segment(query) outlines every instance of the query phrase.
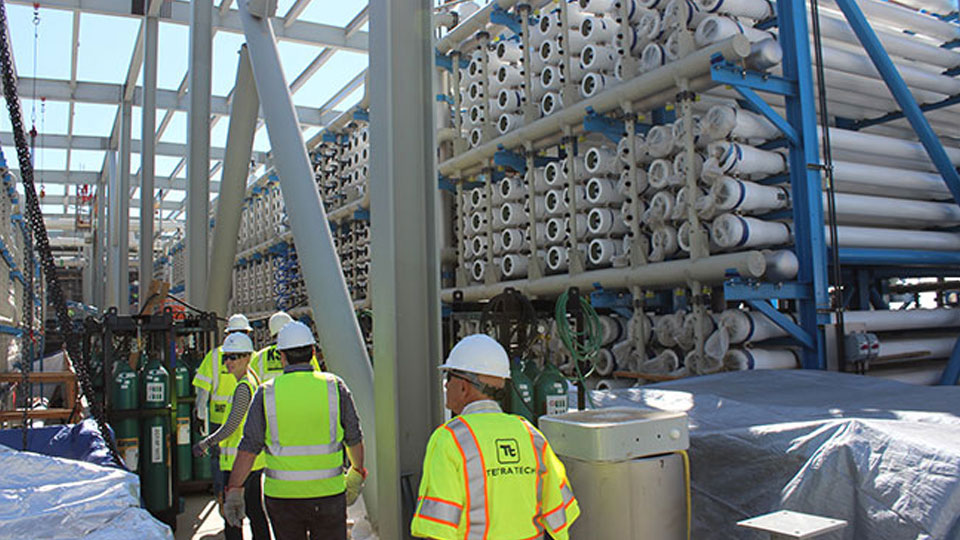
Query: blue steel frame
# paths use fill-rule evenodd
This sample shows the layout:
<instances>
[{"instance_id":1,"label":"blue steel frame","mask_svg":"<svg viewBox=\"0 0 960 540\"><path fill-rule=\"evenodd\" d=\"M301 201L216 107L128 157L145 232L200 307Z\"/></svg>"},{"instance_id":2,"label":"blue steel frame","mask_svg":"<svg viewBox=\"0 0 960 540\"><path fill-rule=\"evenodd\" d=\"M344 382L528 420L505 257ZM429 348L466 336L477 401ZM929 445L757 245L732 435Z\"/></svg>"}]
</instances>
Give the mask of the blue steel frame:
<instances>
[{"instance_id":1,"label":"blue steel frame","mask_svg":"<svg viewBox=\"0 0 960 540\"><path fill-rule=\"evenodd\" d=\"M765 313L803 346L801 357L803 367L809 369L826 369L824 325L828 318L829 304L827 270L827 253L824 233L817 121L805 0L777 0L778 24L780 31L780 44L783 50L783 77L777 77L748 72L722 61L714 64L712 74L715 81L732 85L741 96L746 107L765 116L784 133L788 156L793 203L795 248L799 263L798 280L778 290L775 296L779 299L790 299L796 303L798 316L796 324L778 312L769 301L772 297L758 298L754 286L728 282L725 289L728 300L742 299L756 309ZM783 95L787 118L780 117L755 91Z\"/></svg>"},{"instance_id":2,"label":"blue steel frame","mask_svg":"<svg viewBox=\"0 0 960 540\"><path fill-rule=\"evenodd\" d=\"M806 0L777 0L779 17L768 24L780 27L780 43L783 50L783 78L743 71L738 67L721 61L714 64L712 74L715 81L732 85L741 96L743 106L766 117L784 133L785 139L780 144L789 147L790 178L794 202L795 248L800 264L797 282L774 291L748 284L730 282L724 286L729 300L743 300L767 314L805 346L802 360L805 368L825 368L823 324L827 322L828 299L827 254L824 234L816 114L807 28ZM878 119L850 124L855 129L902 117L907 118L956 201L960 204L960 176L922 113L926 110L933 110L956 102L960 96L953 96L943 102L924 107L918 105L874 32L854 0L835 0L901 109ZM921 265L945 267L960 264L960 255L954 253L877 249L841 248L839 264L873 267L880 266L907 267ZM769 298L796 300L799 314L798 325L790 325L763 296L769 294ZM960 375L960 340L942 376L941 384L956 384ZM783 95L786 106L787 119L781 118L755 91Z\"/></svg>"}]
</instances>

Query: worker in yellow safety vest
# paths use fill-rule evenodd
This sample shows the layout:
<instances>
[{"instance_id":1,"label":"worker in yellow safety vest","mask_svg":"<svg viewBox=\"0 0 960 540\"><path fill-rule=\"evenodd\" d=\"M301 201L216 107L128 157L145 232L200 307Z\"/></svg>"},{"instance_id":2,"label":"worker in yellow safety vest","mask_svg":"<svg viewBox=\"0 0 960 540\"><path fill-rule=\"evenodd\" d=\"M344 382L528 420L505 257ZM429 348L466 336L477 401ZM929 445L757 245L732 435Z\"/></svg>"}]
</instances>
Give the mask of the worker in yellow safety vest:
<instances>
[{"instance_id":1,"label":"worker in yellow safety vest","mask_svg":"<svg viewBox=\"0 0 960 540\"><path fill-rule=\"evenodd\" d=\"M283 373L283 365L276 344L274 343L256 352L251 363L251 368L257 375L260 378L261 384L265 383ZM280 329L288 323L293 321L292 317L284 311L278 311L271 316L268 323L268 327L272 338L275 339ZM316 355L311 358L310 364L317 370L321 370L321 367L317 360Z\"/></svg>"},{"instance_id":2,"label":"worker in yellow safety vest","mask_svg":"<svg viewBox=\"0 0 960 540\"><path fill-rule=\"evenodd\" d=\"M556 540L568 539L568 529L580 512L563 466L539 430L522 417L503 413L497 401L504 395L506 379L510 378L509 359L503 347L490 336L479 334L466 337L456 344L441 369L445 372L446 405L456 416L435 430L428 443L411 533L415 537L445 540L480 539L499 540L540 539L546 533Z\"/></svg>"},{"instance_id":3,"label":"worker in yellow safety vest","mask_svg":"<svg viewBox=\"0 0 960 540\"><path fill-rule=\"evenodd\" d=\"M258 453L265 451L264 501L275 537L279 540L314 538L328 540L346 540L346 507L354 502L359 494L366 476L361 428L352 397L346 385L335 375L314 370L308 363L314 352L315 341L309 327L299 322L289 322L278 333L277 346L284 364L283 374L262 385L254 395L227 487L223 514L230 524L241 524L245 509L244 484ZM344 474L344 448L351 465Z\"/></svg>"},{"instance_id":4,"label":"worker in yellow safety vest","mask_svg":"<svg viewBox=\"0 0 960 540\"><path fill-rule=\"evenodd\" d=\"M207 352L196 372L192 382L196 389L195 414L200 421L209 420L209 432L217 431L226 417L227 408L235 389L237 382L222 361L221 347L217 346ZM219 448L214 446L211 450L211 473L214 486L214 493L221 499L225 480L219 469ZM253 331L246 316L242 314L233 314L228 320L225 330L226 334L241 332L248 335Z\"/></svg>"},{"instance_id":5,"label":"worker in yellow safety vest","mask_svg":"<svg viewBox=\"0 0 960 540\"><path fill-rule=\"evenodd\" d=\"M227 335L220 349L223 363L237 382L231 401L227 405L225 420L218 430L194 445L192 454L197 458L213 446L220 446L219 468L227 477L233 467L249 406L255 391L260 385L256 375L248 369L253 351L253 343L250 337L241 332L235 332ZM248 477L244 485L244 491L246 514L249 519L254 540L270 540L270 532L268 522L261 503L261 474L265 460L262 453L256 457L252 467L253 471ZM243 529L229 524L225 525L224 534L226 540L243 540Z\"/></svg>"}]
</instances>

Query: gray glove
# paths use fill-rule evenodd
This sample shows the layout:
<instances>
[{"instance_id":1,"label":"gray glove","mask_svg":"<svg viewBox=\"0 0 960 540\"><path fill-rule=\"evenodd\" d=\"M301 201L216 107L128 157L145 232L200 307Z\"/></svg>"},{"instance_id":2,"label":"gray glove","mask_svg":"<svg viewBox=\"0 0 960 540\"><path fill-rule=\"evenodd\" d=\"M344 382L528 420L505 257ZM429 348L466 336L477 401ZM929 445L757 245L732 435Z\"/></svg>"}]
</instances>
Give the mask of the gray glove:
<instances>
[{"instance_id":1,"label":"gray glove","mask_svg":"<svg viewBox=\"0 0 960 540\"><path fill-rule=\"evenodd\" d=\"M245 514L244 491L242 488L233 488L227 492L223 507L224 513L224 517L228 524L234 527L242 527L243 521Z\"/></svg>"}]
</instances>

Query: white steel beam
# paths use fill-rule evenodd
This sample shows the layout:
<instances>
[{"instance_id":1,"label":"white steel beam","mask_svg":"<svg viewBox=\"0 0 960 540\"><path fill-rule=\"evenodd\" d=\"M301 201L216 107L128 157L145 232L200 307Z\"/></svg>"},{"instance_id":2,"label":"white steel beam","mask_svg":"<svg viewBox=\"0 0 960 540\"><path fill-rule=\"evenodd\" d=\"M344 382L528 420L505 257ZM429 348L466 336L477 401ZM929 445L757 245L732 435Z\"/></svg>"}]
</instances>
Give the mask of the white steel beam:
<instances>
[{"instance_id":1,"label":"white steel beam","mask_svg":"<svg viewBox=\"0 0 960 540\"><path fill-rule=\"evenodd\" d=\"M119 103L123 92L123 85L118 84L84 81L78 81L74 89L68 80L20 78L18 82L18 90L23 95L31 95L35 81L38 94L50 101L74 101L82 103L108 104L113 105ZM188 112L189 107L187 94L172 90L157 89L157 108ZM310 107L296 107L299 122L303 125L314 126L322 126L335 116ZM211 96L210 113L223 116L229 114L228 96ZM133 105L142 106L142 87L136 87L133 93Z\"/></svg>"},{"instance_id":2,"label":"white steel beam","mask_svg":"<svg viewBox=\"0 0 960 540\"><path fill-rule=\"evenodd\" d=\"M191 5L189 57L190 61L188 97L189 101L188 128L187 193L186 240L186 296L188 301L195 305L201 305L206 300L209 217L209 174L212 54L212 26L213 10L212 0L194 0Z\"/></svg>"},{"instance_id":3,"label":"white steel beam","mask_svg":"<svg viewBox=\"0 0 960 540\"><path fill-rule=\"evenodd\" d=\"M296 0L294 4L289 9L283 18L283 27L288 28L296 21L299 16L310 4L311 0Z\"/></svg>"},{"instance_id":4,"label":"white steel beam","mask_svg":"<svg viewBox=\"0 0 960 540\"><path fill-rule=\"evenodd\" d=\"M159 20L148 13L142 26L144 38L144 105L142 109L142 136L143 146L141 156L141 169L140 173L141 185L140 216L140 243L139 278L142 291L146 289L152 279L153 269L154 188L155 180L156 104L158 58L158 42Z\"/></svg>"},{"instance_id":5,"label":"white steel beam","mask_svg":"<svg viewBox=\"0 0 960 540\"><path fill-rule=\"evenodd\" d=\"M78 204L79 200L76 195L47 195L41 200L41 204L74 205ZM164 201L162 204L162 209L166 211L177 210L179 207L180 201ZM131 200L131 209L140 205L140 198L138 197Z\"/></svg>"},{"instance_id":6,"label":"white steel beam","mask_svg":"<svg viewBox=\"0 0 960 540\"><path fill-rule=\"evenodd\" d=\"M100 177L101 173L94 171L73 171L51 170L35 170L35 176L38 180L43 174L43 183L48 184L75 185L81 185L86 184L95 185ZM186 191L186 180L182 178L175 178L173 179L165 178L155 180L155 189L174 190ZM211 192L219 192L219 182L210 181L210 188ZM19 169L11 169L12 173L19 175L20 173Z\"/></svg>"},{"instance_id":7,"label":"white steel beam","mask_svg":"<svg viewBox=\"0 0 960 540\"><path fill-rule=\"evenodd\" d=\"M296 20L286 26L282 18L271 18L271 25L277 39L283 41L290 41L310 45L330 47L364 53L367 51L368 33L357 31L348 37L342 27ZM9 4L38 5L42 8L46 8L77 11L107 15L137 17L142 16L131 11L129 2L123 2L116 0L7 0ZM183 0L173 0L168 3L164 2L160 15L160 21L189 26L191 3ZM212 17L213 29L237 34L243 32L237 11L227 9L226 13L215 12Z\"/></svg>"},{"instance_id":8,"label":"white steel beam","mask_svg":"<svg viewBox=\"0 0 960 540\"><path fill-rule=\"evenodd\" d=\"M113 149L109 137L105 137L82 135L73 135L70 139L66 135L46 134L43 138L42 148L49 149L58 149L104 151ZM156 155L178 157L187 156L187 145L183 143L156 142ZM225 147L211 147L211 159L223 159ZM252 152L252 159L259 164L267 160L267 152ZM142 141L134 138L131 142L131 152L139 154L142 150ZM0 140L12 140L12 132L0 132Z\"/></svg>"}]
</instances>

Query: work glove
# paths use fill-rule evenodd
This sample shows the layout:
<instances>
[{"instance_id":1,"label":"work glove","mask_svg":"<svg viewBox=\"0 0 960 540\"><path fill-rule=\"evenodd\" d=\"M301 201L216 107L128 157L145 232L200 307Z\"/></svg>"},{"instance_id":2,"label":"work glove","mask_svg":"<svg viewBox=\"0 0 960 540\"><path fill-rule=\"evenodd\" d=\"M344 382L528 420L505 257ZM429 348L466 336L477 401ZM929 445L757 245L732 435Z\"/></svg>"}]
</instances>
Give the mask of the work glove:
<instances>
[{"instance_id":1,"label":"work glove","mask_svg":"<svg viewBox=\"0 0 960 540\"><path fill-rule=\"evenodd\" d=\"M192 456L198 458L206 454L207 449L198 442L192 448Z\"/></svg>"},{"instance_id":2,"label":"work glove","mask_svg":"<svg viewBox=\"0 0 960 540\"><path fill-rule=\"evenodd\" d=\"M224 518L228 524L234 527L242 527L243 521L245 514L244 492L242 488L234 488L227 491L225 501L223 505L223 510Z\"/></svg>"},{"instance_id":3,"label":"work glove","mask_svg":"<svg viewBox=\"0 0 960 540\"><path fill-rule=\"evenodd\" d=\"M358 497L363 487L367 470L359 470L354 467L351 467L345 476L346 492L346 502L348 506L352 505Z\"/></svg>"}]
</instances>

